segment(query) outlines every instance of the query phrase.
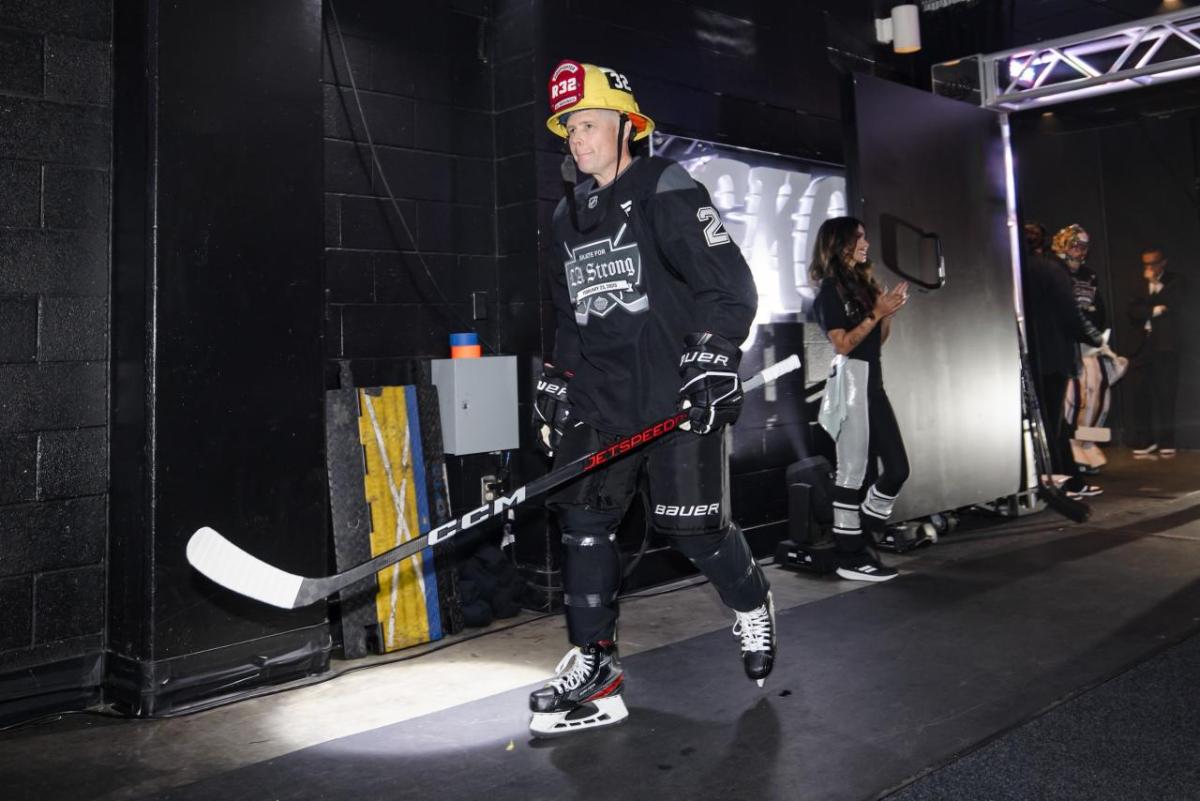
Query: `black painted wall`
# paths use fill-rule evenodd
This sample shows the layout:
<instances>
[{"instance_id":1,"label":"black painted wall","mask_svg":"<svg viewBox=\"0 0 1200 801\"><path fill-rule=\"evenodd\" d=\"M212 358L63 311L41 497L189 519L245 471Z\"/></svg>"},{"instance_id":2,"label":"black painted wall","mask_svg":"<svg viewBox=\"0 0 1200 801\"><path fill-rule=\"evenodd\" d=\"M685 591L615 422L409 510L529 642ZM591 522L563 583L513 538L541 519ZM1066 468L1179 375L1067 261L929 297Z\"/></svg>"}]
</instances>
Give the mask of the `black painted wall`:
<instances>
[{"instance_id":1,"label":"black painted wall","mask_svg":"<svg viewBox=\"0 0 1200 801\"><path fill-rule=\"evenodd\" d=\"M111 2L66 1L0 4L0 462L0 720L42 705L74 705L94 698L99 685L104 626L108 466L108 303L111 136Z\"/></svg>"},{"instance_id":2,"label":"black painted wall","mask_svg":"<svg viewBox=\"0 0 1200 801\"><path fill-rule=\"evenodd\" d=\"M1130 355L1140 338L1126 316L1128 300L1141 285L1140 251L1153 245L1167 250L1171 269L1186 275L1193 288L1200 284L1200 114L1182 111L1166 118L1075 131L1057 119L1070 117L1069 107L1055 115L1027 114L1016 118L1014 143L1019 198L1024 219L1041 221L1052 232L1074 221L1084 225L1093 239L1088 263L1098 272L1114 325L1113 346L1120 353ZM1177 408L1179 448L1200 448L1200 348L1200 316L1188 315ZM1117 386L1110 423L1124 445L1133 445L1127 386ZM1110 106L1133 101L1131 96L1116 95Z\"/></svg>"},{"instance_id":3,"label":"black painted wall","mask_svg":"<svg viewBox=\"0 0 1200 801\"><path fill-rule=\"evenodd\" d=\"M273 3L145 1L119 4L116 19L116 127L112 470L107 697L122 709L141 715L162 714L210 697L324 670L331 642L323 603L287 612L237 596L200 576L184 559L187 540L200 525L211 525L243 548L291 572L318 576L326 570L327 527L322 352L321 6L319 0Z\"/></svg>"}]
</instances>

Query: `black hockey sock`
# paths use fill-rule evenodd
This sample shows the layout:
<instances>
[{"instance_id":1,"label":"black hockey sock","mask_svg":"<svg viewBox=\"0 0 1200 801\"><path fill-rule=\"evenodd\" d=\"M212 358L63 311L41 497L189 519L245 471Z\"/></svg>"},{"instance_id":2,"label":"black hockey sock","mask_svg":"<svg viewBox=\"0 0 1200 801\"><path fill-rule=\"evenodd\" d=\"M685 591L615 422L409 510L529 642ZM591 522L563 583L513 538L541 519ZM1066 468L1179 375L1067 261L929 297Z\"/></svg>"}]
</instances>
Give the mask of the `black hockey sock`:
<instances>
[{"instance_id":1,"label":"black hockey sock","mask_svg":"<svg viewBox=\"0 0 1200 801\"><path fill-rule=\"evenodd\" d=\"M852 488L835 486L832 493L833 499L833 533L837 552L845 554L856 553L865 548L867 543L863 533L858 499L859 491Z\"/></svg>"}]
</instances>

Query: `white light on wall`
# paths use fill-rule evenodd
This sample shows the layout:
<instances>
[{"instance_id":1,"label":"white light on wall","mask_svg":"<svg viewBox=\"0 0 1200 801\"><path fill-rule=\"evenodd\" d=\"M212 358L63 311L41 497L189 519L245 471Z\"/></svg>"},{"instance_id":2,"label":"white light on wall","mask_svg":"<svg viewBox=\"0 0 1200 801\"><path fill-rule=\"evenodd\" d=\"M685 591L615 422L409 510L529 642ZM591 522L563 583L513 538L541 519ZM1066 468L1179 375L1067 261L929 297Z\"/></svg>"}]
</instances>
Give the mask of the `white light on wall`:
<instances>
[{"instance_id":1,"label":"white light on wall","mask_svg":"<svg viewBox=\"0 0 1200 801\"><path fill-rule=\"evenodd\" d=\"M893 7L890 17L875 20L877 40L881 43L891 43L895 53L906 54L915 53L921 49L919 18L919 10L917 4L904 4Z\"/></svg>"}]
</instances>

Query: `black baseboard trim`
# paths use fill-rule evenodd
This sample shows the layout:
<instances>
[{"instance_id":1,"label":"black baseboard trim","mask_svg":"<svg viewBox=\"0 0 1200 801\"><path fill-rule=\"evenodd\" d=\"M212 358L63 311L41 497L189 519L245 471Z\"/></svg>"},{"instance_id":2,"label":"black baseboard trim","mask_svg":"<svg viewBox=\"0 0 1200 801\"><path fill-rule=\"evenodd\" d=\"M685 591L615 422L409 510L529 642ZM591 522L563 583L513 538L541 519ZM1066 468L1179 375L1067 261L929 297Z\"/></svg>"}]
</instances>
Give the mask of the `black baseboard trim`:
<instances>
[{"instance_id":1,"label":"black baseboard trim","mask_svg":"<svg viewBox=\"0 0 1200 801\"><path fill-rule=\"evenodd\" d=\"M108 655L104 697L118 712L137 717L162 717L230 702L254 694L265 686L283 684L327 671L332 647L329 623L316 625L205 651L157 661L145 661L118 654Z\"/></svg>"},{"instance_id":2,"label":"black baseboard trim","mask_svg":"<svg viewBox=\"0 0 1200 801\"><path fill-rule=\"evenodd\" d=\"M0 675L0 727L52 713L83 709L101 702L101 682L104 670L104 654L99 651L39 665Z\"/></svg>"}]
</instances>

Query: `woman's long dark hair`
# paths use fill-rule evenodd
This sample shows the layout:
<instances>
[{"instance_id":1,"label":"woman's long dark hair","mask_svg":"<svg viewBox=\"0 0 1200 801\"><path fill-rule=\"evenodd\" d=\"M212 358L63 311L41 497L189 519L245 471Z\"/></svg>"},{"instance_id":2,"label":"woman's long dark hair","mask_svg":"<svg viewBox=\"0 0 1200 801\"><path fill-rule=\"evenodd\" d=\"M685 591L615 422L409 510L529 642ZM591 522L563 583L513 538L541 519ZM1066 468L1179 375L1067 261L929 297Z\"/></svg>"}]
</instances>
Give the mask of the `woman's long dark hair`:
<instances>
[{"instance_id":1,"label":"woman's long dark hair","mask_svg":"<svg viewBox=\"0 0 1200 801\"><path fill-rule=\"evenodd\" d=\"M861 264L854 263L853 253L858 237L858 228L864 224L854 217L838 217L826 220L821 225L817 233L809 266L809 277L813 284L818 284L826 278L832 278L843 301L851 303L857 308L859 318L864 317L873 309L882 289L873 275L873 266L869 260Z\"/></svg>"}]
</instances>

